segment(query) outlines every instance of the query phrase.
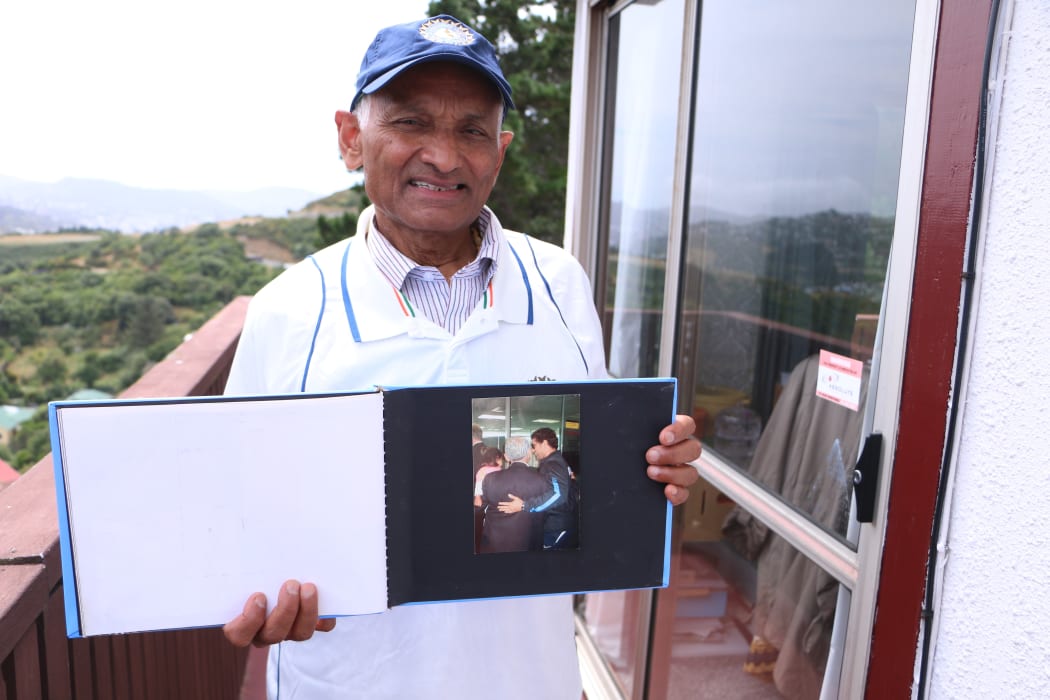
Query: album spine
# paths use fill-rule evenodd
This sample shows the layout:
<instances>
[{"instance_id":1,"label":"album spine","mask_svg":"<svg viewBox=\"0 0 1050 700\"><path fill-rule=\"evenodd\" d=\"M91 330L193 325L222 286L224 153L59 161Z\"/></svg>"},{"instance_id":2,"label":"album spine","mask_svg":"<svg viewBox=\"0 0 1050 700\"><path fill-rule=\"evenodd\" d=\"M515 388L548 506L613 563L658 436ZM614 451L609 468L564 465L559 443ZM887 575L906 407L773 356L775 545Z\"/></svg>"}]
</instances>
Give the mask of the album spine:
<instances>
[{"instance_id":1,"label":"album spine","mask_svg":"<svg viewBox=\"0 0 1050 700\"><path fill-rule=\"evenodd\" d=\"M412 544L411 531L413 512L411 505L412 479L416 467L414 454L412 390L383 391L384 463L388 608L411 601L413 569L411 552Z\"/></svg>"}]
</instances>

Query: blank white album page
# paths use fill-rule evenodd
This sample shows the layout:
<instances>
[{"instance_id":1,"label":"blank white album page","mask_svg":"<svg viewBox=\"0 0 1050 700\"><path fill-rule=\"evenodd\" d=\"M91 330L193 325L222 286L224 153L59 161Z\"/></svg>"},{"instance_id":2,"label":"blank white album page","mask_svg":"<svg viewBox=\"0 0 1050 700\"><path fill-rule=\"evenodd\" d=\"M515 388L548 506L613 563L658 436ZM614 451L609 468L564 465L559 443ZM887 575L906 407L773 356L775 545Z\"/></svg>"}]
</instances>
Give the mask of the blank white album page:
<instances>
[{"instance_id":1,"label":"blank white album page","mask_svg":"<svg viewBox=\"0 0 1050 700\"><path fill-rule=\"evenodd\" d=\"M321 616L373 613L387 609L382 393L352 395L216 401L66 406L57 409L82 635L221 625L240 613L250 593L264 592L271 608L284 581L292 578L318 584Z\"/></svg>"}]
</instances>

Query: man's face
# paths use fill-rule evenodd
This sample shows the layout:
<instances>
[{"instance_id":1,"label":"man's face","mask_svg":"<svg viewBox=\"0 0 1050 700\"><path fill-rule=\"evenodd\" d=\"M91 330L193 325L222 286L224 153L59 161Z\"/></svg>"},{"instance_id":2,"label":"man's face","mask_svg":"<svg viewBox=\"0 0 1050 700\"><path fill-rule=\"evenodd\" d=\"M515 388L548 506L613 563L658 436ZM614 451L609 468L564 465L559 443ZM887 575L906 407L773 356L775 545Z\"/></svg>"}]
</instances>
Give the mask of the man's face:
<instances>
[{"instance_id":1,"label":"man's face","mask_svg":"<svg viewBox=\"0 0 1050 700\"><path fill-rule=\"evenodd\" d=\"M545 442L532 439L532 448L538 459L544 459L550 455L554 450Z\"/></svg>"},{"instance_id":2,"label":"man's face","mask_svg":"<svg viewBox=\"0 0 1050 700\"><path fill-rule=\"evenodd\" d=\"M433 62L410 68L370 97L367 118L361 124L355 115L337 114L344 159L349 167L364 167L366 193L375 206L378 228L396 243L408 236L415 240L429 236L465 235L490 195L513 134L501 130L502 102L494 86L480 74L457 63Z\"/></svg>"}]
</instances>

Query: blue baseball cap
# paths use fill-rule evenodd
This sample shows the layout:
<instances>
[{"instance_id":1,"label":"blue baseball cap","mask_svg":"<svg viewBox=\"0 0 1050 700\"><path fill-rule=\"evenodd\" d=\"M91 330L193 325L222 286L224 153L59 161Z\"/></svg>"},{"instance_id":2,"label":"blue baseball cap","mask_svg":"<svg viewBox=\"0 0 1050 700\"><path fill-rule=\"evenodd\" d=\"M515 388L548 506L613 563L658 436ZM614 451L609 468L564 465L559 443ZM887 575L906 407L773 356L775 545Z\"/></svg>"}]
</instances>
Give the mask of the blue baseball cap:
<instances>
[{"instance_id":1,"label":"blue baseball cap","mask_svg":"<svg viewBox=\"0 0 1050 700\"><path fill-rule=\"evenodd\" d=\"M509 111L515 108L512 99L512 90L499 65L495 48L487 39L463 22L449 15L439 15L428 19L396 25L380 30L364 56L356 82L357 92L351 104L351 109L355 108L362 95L376 92L403 71L413 66L432 61L451 61L461 63L479 71L493 83L501 95L505 109Z\"/></svg>"}]
</instances>

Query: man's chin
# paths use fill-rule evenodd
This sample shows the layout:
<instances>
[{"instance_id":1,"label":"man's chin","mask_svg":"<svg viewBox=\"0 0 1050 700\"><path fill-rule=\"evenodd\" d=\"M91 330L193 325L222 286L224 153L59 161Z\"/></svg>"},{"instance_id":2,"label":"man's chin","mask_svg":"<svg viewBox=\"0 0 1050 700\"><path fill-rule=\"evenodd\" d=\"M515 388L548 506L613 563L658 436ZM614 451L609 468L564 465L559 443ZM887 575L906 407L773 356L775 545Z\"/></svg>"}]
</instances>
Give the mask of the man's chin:
<instances>
[{"instance_id":1,"label":"man's chin","mask_svg":"<svg viewBox=\"0 0 1050 700\"><path fill-rule=\"evenodd\" d=\"M412 208L411 216L398 218L399 226L405 233L436 234L455 235L467 232L476 219L480 211L465 210L461 206L453 210L449 207L433 206L418 206ZM380 225L382 231L382 219Z\"/></svg>"},{"instance_id":2,"label":"man's chin","mask_svg":"<svg viewBox=\"0 0 1050 700\"><path fill-rule=\"evenodd\" d=\"M443 210L421 209L413 212L412 217L403 217L399 219L385 219L396 221L397 230L401 235L412 236L433 236L437 235L452 237L469 232L471 225L478 219L478 214L467 216L461 213L454 216ZM388 238L393 231L387 233L388 226L384 226L384 218L380 218L377 223L380 231Z\"/></svg>"}]
</instances>

